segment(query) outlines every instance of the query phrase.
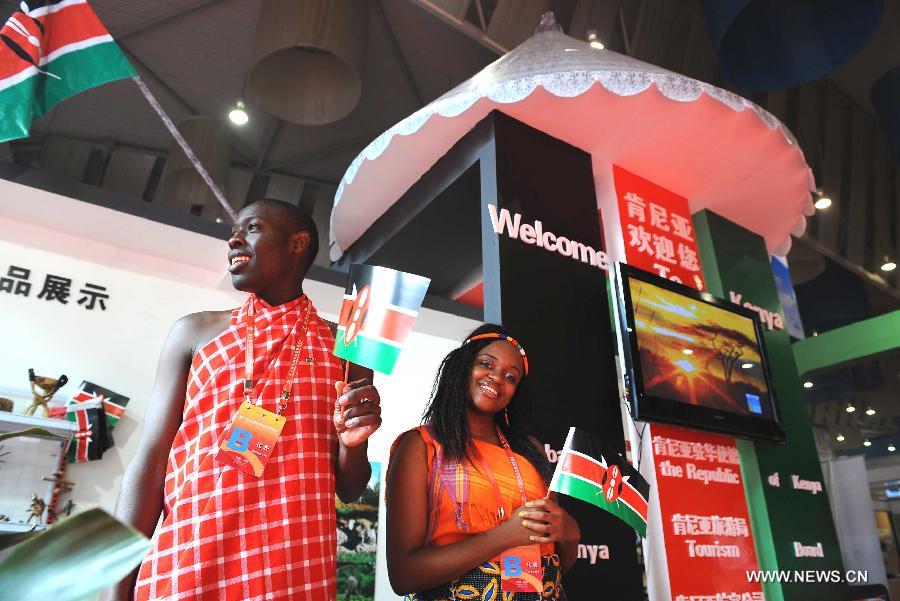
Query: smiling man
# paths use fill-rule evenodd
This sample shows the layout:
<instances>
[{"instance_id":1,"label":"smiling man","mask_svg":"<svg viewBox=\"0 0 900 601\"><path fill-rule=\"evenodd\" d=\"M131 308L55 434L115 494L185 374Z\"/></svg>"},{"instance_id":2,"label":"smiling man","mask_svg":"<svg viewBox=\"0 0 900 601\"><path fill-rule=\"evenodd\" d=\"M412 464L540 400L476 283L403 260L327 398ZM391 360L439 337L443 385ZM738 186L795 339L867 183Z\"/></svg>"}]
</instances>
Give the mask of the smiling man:
<instances>
[{"instance_id":1,"label":"smiling man","mask_svg":"<svg viewBox=\"0 0 900 601\"><path fill-rule=\"evenodd\" d=\"M149 536L156 530L152 548L139 569L106 596L109 600L274 599L334 600L336 596L336 555L335 490L344 502L360 496L370 475L365 442L381 423L378 391L351 369L351 384L343 385L340 361L331 354L333 335L303 292L303 280L318 251L317 228L308 214L289 203L267 199L250 204L241 212L228 241L229 269L235 289L251 294L238 310L189 314L175 323L163 347L138 451L125 473L116 512L118 518ZM263 465L262 475L230 458L231 451L245 450L241 419L255 419L282 430L265 461L265 443L250 442L261 447L249 462Z\"/></svg>"}]
</instances>

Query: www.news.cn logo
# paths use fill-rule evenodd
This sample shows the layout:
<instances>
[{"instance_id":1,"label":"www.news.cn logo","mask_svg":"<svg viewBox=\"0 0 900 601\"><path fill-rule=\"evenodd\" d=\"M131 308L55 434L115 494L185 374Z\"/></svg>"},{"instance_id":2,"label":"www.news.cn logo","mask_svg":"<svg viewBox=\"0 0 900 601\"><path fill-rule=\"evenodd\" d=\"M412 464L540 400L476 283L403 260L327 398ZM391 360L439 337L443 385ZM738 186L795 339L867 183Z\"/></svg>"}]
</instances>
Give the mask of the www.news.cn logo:
<instances>
[{"instance_id":1,"label":"www.news.cn logo","mask_svg":"<svg viewBox=\"0 0 900 601\"><path fill-rule=\"evenodd\" d=\"M768 571L746 571L748 582L761 583L833 583L864 584L868 582L868 571L851 570L844 572L837 570L824 571L820 570L770 570Z\"/></svg>"}]
</instances>

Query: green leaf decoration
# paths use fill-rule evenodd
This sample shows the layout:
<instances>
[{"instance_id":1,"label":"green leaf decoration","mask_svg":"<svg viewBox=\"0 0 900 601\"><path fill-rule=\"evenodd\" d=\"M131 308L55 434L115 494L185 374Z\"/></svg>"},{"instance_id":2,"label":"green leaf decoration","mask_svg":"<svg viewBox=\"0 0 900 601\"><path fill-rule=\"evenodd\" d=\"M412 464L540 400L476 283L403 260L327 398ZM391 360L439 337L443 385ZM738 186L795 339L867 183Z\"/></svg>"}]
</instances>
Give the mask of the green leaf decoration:
<instances>
[{"instance_id":1,"label":"green leaf decoration","mask_svg":"<svg viewBox=\"0 0 900 601\"><path fill-rule=\"evenodd\" d=\"M67 438L53 433L43 428L34 427L21 431L0 433L0 443L8 439L19 437L36 437L54 439L62 441L67 440Z\"/></svg>"},{"instance_id":2,"label":"green leaf decoration","mask_svg":"<svg viewBox=\"0 0 900 601\"><path fill-rule=\"evenodd\" d=\"M40 533L40 531L34 530L27 530L29 531L17 532L4 532L0 533L0 551L14 545L21 541L36 535Z\"/></svg>"},{"instance_id":3,"label":"green leaf decoration","mask_svg":"<svg viewBox=\"0 0 900 601\"><path fill-rule=\"evenodd\" d=\"M118 521L100 509L92 509L65 519L14 548L6 558L0 562L0 599L26 599L36 601L79 601L97 594L121 580L137 566L149 548L149 541L142 535Z\"/></svg>"}]
</instances>

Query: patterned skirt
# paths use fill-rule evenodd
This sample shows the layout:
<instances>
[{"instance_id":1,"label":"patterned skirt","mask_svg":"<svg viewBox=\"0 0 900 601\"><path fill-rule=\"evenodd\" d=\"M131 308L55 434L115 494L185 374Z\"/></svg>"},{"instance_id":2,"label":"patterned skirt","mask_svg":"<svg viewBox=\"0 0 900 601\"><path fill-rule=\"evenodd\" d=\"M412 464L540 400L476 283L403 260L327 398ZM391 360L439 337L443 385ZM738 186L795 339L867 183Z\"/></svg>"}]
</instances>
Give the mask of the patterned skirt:
<instances>
[{"instance_id":1,"label":"patterned skirt","mask_svg":"<svg viewBox=\"0 0 900 601\"><path fill-rule=\"evenodd\" d=\"M566 598L562 590L560 564L558 555L542 555L543 583L542 593L501 592L501 569L498 562L487 562L450 582L433 589L407 596L405 601L449 601L466 600L489 601L561 601Z\"/></svg>"}]
</instances>

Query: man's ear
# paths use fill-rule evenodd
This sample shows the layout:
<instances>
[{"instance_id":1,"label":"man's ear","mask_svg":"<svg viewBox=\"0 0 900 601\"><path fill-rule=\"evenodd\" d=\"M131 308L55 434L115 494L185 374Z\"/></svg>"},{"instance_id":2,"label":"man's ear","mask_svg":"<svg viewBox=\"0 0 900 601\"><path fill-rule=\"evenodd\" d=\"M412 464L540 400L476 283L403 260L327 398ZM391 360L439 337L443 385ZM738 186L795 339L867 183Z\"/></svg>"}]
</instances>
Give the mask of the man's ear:
<instances>
[{"instance_id":1,"label":"man's ear","mask_svg":"<svg viewBox=\"0 0 900 601\"><path fill-rule=\"evenodd\" d=\"M293 243L292 251L299 253L305 253L309 249L311 238L309 231L300 231L293 235L292 239Z\"/></svg>"}]
</instances>

